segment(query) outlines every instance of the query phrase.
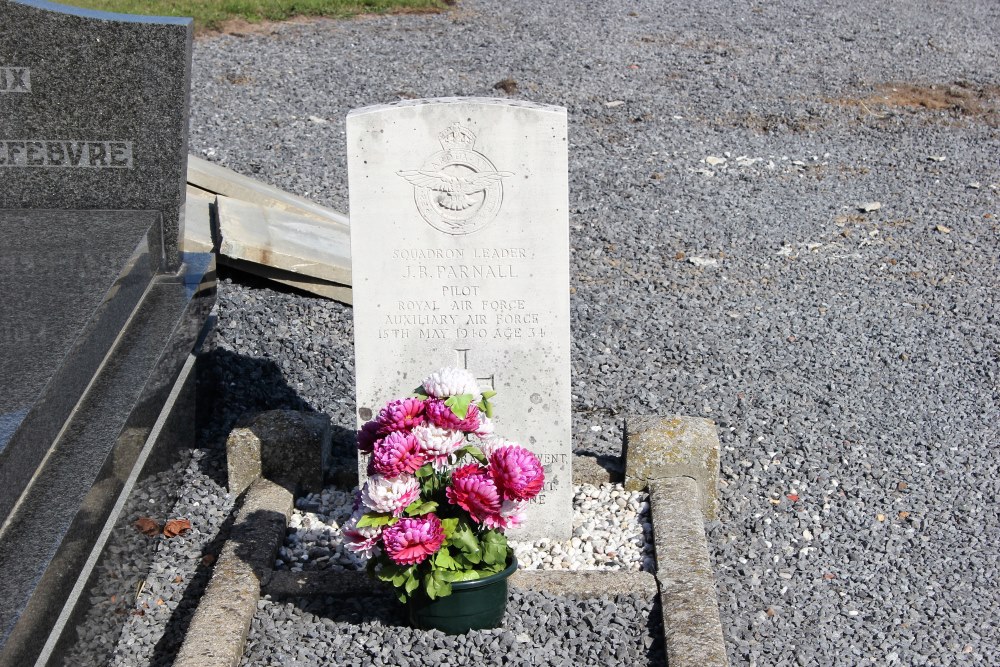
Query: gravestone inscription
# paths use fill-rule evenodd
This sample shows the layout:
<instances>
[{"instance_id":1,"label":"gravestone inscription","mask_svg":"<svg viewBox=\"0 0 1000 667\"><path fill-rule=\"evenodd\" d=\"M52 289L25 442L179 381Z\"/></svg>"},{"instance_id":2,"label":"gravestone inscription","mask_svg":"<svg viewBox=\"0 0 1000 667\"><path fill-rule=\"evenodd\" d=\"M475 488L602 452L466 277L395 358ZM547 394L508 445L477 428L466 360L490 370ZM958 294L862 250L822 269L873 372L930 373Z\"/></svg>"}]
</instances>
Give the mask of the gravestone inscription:
<instances>
[{"instance_id":1,"label":"gravestone inscription","mask_svg":"<svg viewBox=\"0 0 1000 667\"><path fill-rule=\"evenodd\" d=\"M190 19L118 15L68 7L38 0L0 0L0 180L0 208L158 210L163 216L163 251L167 267L176 268L180 262L178 240L183 238L183 207L186 177L191 35Z\"/></svg>"},{"instance_id":2,"label":"gravestone inscription","mask_svg":"<svg viewBox=\"0 0 1000 667\"><path fill-rule=\"evenodd\" d=\"M347 117L358 418L366 421L385 401L410 393L430 371L449 365L473 370L482 388L497 390L497 433L527 446L539 456L546 470L546 489L529 507L528 520L517 537L568 537L571 531L572 506L570 395L567 121L564 108L479 98L452 98L413 101L354 110Z\"/></svg>"}]
</instances>

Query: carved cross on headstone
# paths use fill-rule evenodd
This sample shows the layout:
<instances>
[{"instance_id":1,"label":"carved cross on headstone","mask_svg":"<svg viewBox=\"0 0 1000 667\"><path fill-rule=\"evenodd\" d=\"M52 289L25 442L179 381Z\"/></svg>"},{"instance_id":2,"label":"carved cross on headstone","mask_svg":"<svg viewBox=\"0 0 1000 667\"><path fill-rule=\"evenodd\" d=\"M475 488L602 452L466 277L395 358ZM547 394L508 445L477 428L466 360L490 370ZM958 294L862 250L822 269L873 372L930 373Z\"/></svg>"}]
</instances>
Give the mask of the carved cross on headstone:
<instances>
[{"instance_id":1,"label":"carved cross on headstone","mask_svg":"<svg viewBox=\"0 0 1000 667\"><path fill-rule=\"evenodd\" d=\"M487 388L487 383L489 391L495 391L495 374L491 374L490 376L478 377L475 378L479 384L481 390ZM464 349L455 349L456 352L459 366L463 369L468 370L467 355L469 351L469 347Z\"/></svg>"}]
</instances>

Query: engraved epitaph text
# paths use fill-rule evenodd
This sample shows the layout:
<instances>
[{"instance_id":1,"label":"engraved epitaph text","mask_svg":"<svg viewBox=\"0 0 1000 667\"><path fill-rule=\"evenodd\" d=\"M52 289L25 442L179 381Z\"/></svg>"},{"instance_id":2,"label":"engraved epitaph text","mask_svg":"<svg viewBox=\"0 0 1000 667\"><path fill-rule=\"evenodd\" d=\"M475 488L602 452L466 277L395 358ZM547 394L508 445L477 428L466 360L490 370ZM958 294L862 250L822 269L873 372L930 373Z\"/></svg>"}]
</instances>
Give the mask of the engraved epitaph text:
<instances>
[{"instance_id":1,"label":"engraved epitaph text","mask_svg":"<svg viewBox=\"0 0 1000 667\"><path fill-rule=\"evenodd\" d=\"M26 67L0 67L0 94L11 93L31 93L31 84L30 69Z\"/></svg>"},{"instance_id":2,"label":"engraved epitaph text","mask_svg":"<svg viewBox=\"0 0 1000 667\"><path fill-rule=\"evenodd\" d=\"M0 139L0 167L85 168L131 169L133 165L132 141L34 140L12 140Z\"/></svg>"}]
</instances>

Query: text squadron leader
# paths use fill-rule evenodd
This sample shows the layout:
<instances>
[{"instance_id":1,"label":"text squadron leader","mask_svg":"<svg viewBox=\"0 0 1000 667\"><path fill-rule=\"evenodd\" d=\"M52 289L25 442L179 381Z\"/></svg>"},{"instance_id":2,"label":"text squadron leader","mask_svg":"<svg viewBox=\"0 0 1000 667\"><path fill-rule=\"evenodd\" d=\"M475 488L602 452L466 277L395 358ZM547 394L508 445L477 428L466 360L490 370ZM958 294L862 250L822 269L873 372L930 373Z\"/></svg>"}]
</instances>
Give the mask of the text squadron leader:
<instances>
[{"instance_id":1,"label":"text squadron leader","mask_svg":"<svg viewBox=\"0 0 1000 667\"><path fill-rule=\"evenodd\" d=\"M509 278L518 278L514 265L473 265L459 264L457 265L434 265L430 266L422 265L405 265L401 278L426 278L444 280L459 280Z\"/></svg>"}]
</instances>

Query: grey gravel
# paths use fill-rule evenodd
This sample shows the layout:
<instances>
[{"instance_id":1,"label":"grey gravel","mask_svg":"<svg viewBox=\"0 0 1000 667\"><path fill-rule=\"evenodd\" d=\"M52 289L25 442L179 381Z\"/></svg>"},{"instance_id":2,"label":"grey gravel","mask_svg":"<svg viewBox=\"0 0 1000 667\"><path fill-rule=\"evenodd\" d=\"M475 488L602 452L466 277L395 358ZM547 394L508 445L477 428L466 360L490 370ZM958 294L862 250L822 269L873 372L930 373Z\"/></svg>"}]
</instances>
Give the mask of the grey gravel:
<instances>
[{"instance_id":1,"label":"grey gravel","mask_svg":"<svg viewBox=\"0 0 1000 667\"><path fill-rule=\"evenodd\" d=\"M453 665L569 666L574 665L662 665L665 661L658 606L647 597L618 595L612 600L574 598L512 588L502 626L491 630L473 631L452 637L436 630L424 631L409 628L402 606L392 597L299 599L282 603L262 598L252 624L241 666L280 665L291 667L311 667L319 664L368 666Z\"/></svg>"},{"instance_id":2,"label":"grey gravel","mask_svg":"<svg viewBox=\"0 0 1000 667\"><path fill-rule=\"evenodd\" d=\"M959 0L950 3L789 0L767 3L700 2L464 0L448 13L285 24L259 33L205 38L195 43L191 150L225 166L346 212L348 208L343 119L350 108L409 97L496 95L567 106L570 120L574 448L581 453L619 455L624 411L692 414L717 420L722 444L721 518L709 530L730 659L734 665L1000 665L1000 554L1000 426L1000 316L998 312L1000 105L1000 5L992 0ZM220 285L218 342L207 358L217 397L215 433L245 410L285 407L325 411L339 428L338 452L349 458L353 384L351 308L237 279ZM295 606L266 602L247 653L258 664L294 664L293 639L326 631L328 618ZM388 646L404 629L347 617L336 633L353 638L363 626L368 646ZM417 637L425 660L455 645ZM564 626L577 629L590 656L582 613L567 612ZM547 632L531 639L534 649L558 638Z\"/></svg>"}]
</instances>

